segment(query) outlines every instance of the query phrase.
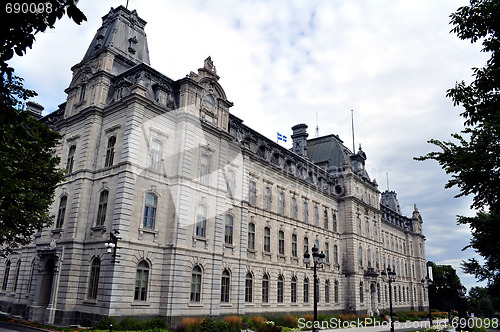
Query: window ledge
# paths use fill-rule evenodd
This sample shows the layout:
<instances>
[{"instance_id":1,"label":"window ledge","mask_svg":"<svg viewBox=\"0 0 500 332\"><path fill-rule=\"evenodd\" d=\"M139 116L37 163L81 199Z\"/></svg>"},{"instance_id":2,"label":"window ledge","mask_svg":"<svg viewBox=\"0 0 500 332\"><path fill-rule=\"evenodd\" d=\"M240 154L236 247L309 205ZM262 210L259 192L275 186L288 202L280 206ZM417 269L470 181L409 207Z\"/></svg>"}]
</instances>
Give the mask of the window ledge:
<instances>
[{"instance_id":1,"label":"window ledge","mask_svg":"<svg viewBox=\"0 0 500 332\"><path fill-rule=\"evenodd\" d=\"M257 250L253 249L247 249L248 252L256 254L254 253L257 253Z\"/></svg>"},{"instance_id":2,"label":"window ledge","mask_svg":"<svg viewBox=\"0 0 500 332\"><path fill-rule=\"evenodd\" d=\"M51 230L51 233L54 234L58 234L63 232L63 229L61 228L58 228Z\"/></svg>"},{"instance_id":3,"label":"window ledge","mask_svg":"<svg viewBox=\"0 0 500 332\"><path fill-rule=\"evenodd\" d=\"M220 307L227 308L233 307L232 306L232 304L230 303L222 303L221 302Z\"/></svg>"},{"instance_id":4,"label":"window ledge","mask_svg":"<svg viewBox=\"0 0 500 332\"><path fill-rule=\"evenodd\" d=\"M95 226L91 227L91 232L93 233L97 232L101 232L102 234L106 233L106 227L103 225L97 225L99 226Z\"/></svg>"},{"instance_id":5,"label":"window ledge","mask_svg":"<svg viewBox=\"0 0 500 332\"><path fill-rule=\"evenodd\" d=\"M202 303L196 303L190 302L188 305L188 307L202 307L205 305Z\"/></svg>"},{"instance_id":6,"label":"window ledge","mask_svg":"<svg viewBox=\"0 0 500 332\"><path fill-rule=\"evenodd\" d=\"M139 232L144 233L148 233L156 235L158 234L158 230L151 229L145 228L141 228L140 227Z\"/></svg>"},{"instance_id":7,"label":"window ledge","mask_svg":"<svg viewBox=\"0 0 500 332\"><path fill-rule=\"evenodd\" d=\"M94 306L98 303L97 302L96 300L83 300L82 304L85 305L90 306Z\"/></svg>"},{"instance_id":8,"label":"window ledge","mask_svg":"<svg viewBox=\"0 0 500 332\"><path fill-rule=\"evenodd\" d=\"M131 306L138 307L149 307L150 305L150 303L146 302L142 302L136 301L138 302L133 302L132 301Z\"/></svg>"}]
</instances>

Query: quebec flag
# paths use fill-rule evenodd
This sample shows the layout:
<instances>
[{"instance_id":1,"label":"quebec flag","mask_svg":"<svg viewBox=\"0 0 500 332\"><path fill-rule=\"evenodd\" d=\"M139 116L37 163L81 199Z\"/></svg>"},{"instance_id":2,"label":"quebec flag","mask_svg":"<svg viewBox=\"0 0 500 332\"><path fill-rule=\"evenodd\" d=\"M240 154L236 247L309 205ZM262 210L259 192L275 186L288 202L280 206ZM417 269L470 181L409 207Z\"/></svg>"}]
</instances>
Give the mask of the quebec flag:
<instances>
[{"instance_id":1,"label":"quebec flag","mask_svg":"<svg viewBox=\"0 0 500 332\"><path fill-rule=\"evenodd\" d=\"M287 136L283 135L282 134L278 132L277 135L278 141L281 140L284 142L287 142Z\"/></svg>"}]
</instances>

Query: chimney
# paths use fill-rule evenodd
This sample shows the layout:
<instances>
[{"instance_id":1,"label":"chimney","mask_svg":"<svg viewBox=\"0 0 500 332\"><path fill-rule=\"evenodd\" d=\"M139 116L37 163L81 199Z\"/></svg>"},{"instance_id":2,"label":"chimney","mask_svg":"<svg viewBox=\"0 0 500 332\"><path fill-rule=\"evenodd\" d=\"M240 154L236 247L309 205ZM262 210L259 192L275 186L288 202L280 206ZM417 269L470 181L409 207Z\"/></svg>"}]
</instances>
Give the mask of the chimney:
<instances>
[{"instance_id":1,"label":"chimney","mask_svg":"<svg viewBox=\"0 0 500 332\"><path fill-rule=\"evenodd\" d=\"M28 101L26 104L26 111L27 111L33 116L37 119L43 118L42 117L42 112L44 109L44 107L36 102Z\"/></svg>"},{"instance_id":2,"label":"chimney","mask_svg":"<svg viewBox=\"0 0 500 332\"><path fill-rule=\"evenodd\" d=\"M305 124L298 124L292 127L293 133L291 137L293 140L293 144L292 151L298 155L303 156L301 157L307 158L307 136L308 138L307 130L308 126Z\"/></svg>"}]
</instances>

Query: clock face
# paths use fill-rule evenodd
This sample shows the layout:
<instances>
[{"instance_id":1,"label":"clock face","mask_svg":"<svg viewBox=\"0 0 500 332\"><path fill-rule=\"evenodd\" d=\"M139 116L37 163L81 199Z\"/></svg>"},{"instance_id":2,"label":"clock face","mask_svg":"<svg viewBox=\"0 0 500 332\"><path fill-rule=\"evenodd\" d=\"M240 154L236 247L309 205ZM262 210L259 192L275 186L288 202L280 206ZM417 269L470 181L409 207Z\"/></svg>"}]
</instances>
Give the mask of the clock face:
<instances>
[{"instance_id":1,"label":"clock face","mask_svg":"<svg viewBox=\"0 0 500 332\"><path fill-rule=\"evenodd\" d=\"M215 105L215 99L212 94L207 94L205 97L205 104L208 109L213 109Z\"/></svg>"}]
</instances>

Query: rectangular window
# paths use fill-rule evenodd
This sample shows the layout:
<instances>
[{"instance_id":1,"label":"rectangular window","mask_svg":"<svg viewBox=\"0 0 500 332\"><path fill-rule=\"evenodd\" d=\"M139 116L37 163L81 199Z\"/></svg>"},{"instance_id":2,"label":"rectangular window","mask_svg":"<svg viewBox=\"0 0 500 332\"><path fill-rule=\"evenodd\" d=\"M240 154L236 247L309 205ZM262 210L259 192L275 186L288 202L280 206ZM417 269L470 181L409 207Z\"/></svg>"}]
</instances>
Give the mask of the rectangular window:
<instances>
[{"instance_id":1,"label":"rectangular window","mask_svg":"<svg viewBox=\"0 0 500 332\"><path fill-rule=\"evenodd\" d=\"M210 157L207 153L202 153L200 157L200 175L199 173L200 182L204 184L209 184L209 180L210 162Z\"/></svg>"},{"instance_id":2,"label":"rectangular window","mask_svg":"<svg viewBox=\"0 0 500 332\"><path fill-rule=\"evenodd\" d=\"M295 197L292 197L291 204L291 212L292 218L297 219L298 217L298 210L297 201Z\"/></svg>"},{"instance_id":3,"label":"rectangular window","mask_svg":"<svg viewBox=\"0 0 500 332\"><path fill-rule=\"evenodd\" d=\"M206 220L207 210L205 205L199 204L197 209L196 224L196 236L203 237L207 236L206 235Z\"/></svg>"},{"instance_id":4,"label":"rectangular window","mask_svg":"<svg viewBox=\"0 0 500 332\"><path fill-rule=\"evenodd\" d=\"M108 140L107 151L106 149L105 165L103 166L108 167L113 165L114 157L114 153L115 155L114 149L116 142L116 136L111 136Z\"/></svg>"},{"instance_id":5,"label":"rectangular window","mask_svg":"<svg viewBox=\"0 0 500 332\"><path fill-rule=\"evenodd\" d=\"M62 196L60 200L59 208L57 217L56 222L56 228L59 229L63 227L65 217L67 201L67 196Z\"/></svg>"},{"instance_id":6,"label":"rectangular window","mask_svg":"<svg viewBox=\"0 0 500 332\"><path fill-rule=\"evenodd\" d=\"M327 229L328 229L329 225L329 220L328 211L326 208L324 211L324 228Z\"/></svg>"},{"instance_id":7,"label":"rectangular window","mask_svg":"<svg viewBox=\"0 0 500 332\"><path fill-rule=\"evenodd\" d=\"M270 232L270 228L266 227L264 229L264 251L267 252L271 252L271 245Z\"/></svg>"},{"instance_id":8,"label":"rectangular window","mask_svg":"<svg viewBox=\"0 0 500 332\"><path fill-rule=\"evenodd\" d=\"M279 252L280 255L284 255L285 253L285 241L284 236L285 236L283 231L279 231L279 240L278 244Z\"/></svg>"},{"instance_id":9,"label":"rectangular window","mask_svg":"<svg viewBox=\"0 0 500 332\"><path fill-rule=\"evenodd\" d=\"M250 181L249 186L249 204L253 206L256 206L257 195L256 182L254 181Z\"/></svg>"},{"instance_id":10,"label":"rectangular window","mask_svg":"<svg viewBox=\"0 0 500 332\"><path fill-rule=\"evenodd\" d=\"M226 181L227 186L227 190L229 197L233 197L234 196L235 186L235 172L232 170L228 170L228 171L226 174L227 178Z\"/></svg>"},{"instance_id":11,"label":"rectangular window","mask_svg":"<svg viewBox=\"0 0 500 332\"><path fill-rule=\"evenodd\" d=\"M149 168L150 168L156 171L161 171L162 154L163 150L163 142L157 139L152 139L150 148L149 159Z\"/></svg>"},{"instance_id":12,"label":"rectangular window","mask_svg":"<svg viewBox=\"0 0 500 332\"><path fill-rule=\"evenodd\" d=\"M292 257L297 257L298 255L298 254L297 247L298 249L297 240L297 236L296 234L292 234Z\"/></svg>"},{"instance_id":13,"label":"rectangular window","mask_svg":"<svg viewBox=\"0 0 500 332\"><path fill-rule=\"evenodd\" d=\"M105 224L105 220L107 207L109 192L108 190L105 190L101 192L99 201L97 217L96 226L101 226Z\"/></svg>"},{"instance_id":14,"label":"rectangular window","mask_svg":"<svg viewBox=\"0 0 500 332\"><path fill-rule=\"evenodd\" d=\"M309 203L305 202L303 204L303 219L305 223L308 223L308 204Z\"/></svg>"},{"instance_id":15,"label":"rectangular window","mask_svg":"<svg viewBox=\"0 0 500 332\"><path fill-rule=\"evenodd\" d=\"M155 229L156 210L157 208L157 197L155 194L149 193L146 196L144 213L143 228L154 229Z\"/></svg>"},{"instance_id":16,"label":"rectangular window","mask_svg":"<svg viewBox=\"0 0 500 332\"><path fill-rule=\"evenodd\" d=\"M317 205L315 205L314 208L314 222L316 226L319 226L319 210Z\"/></svg>"},{"instance_id":17,"label":"rectangular window","mask_svg":"<svg viewBox=\"0 0 500 332\"><path fill-rule=\"evenodd\" d=\"M76 145L73 145L69 148L68 155L66 169L67 173L72 173L73 171L74 162L74 158L76 150Z\"/></svg>"},{"instance_id":18,"label":"rectangular window","mask_svg":"<svg viewBox=\"0 0 500 332\"><path fill-rule=\"evenodd\" d=\"M255 224L253 223L249 223L248 228L248 249L253 250L255 249Z\"/></svg>"},{"instance_id":19,"label":"rectangular window","mask_svg":"<svg viewBox=\"0 0 500 332\"><path fill-rule=\"evenodd\" d=\"M264 208L269 211L270 209L271 211L272 194L271 189L270 187L266 187L265 190L265 195Z\"/></svg>"},{"instance_id":20,"label":"rectangular window","mask_svg":"<svg viewBox=\"0 0 500 332\"><path fill-rule=\"evenodd\" d=\"M225 226L225 244L229 244L230 246L233 242L233 216L229 215L226 215Z\"/></svg>"},{"instance_id":21,"label":"rectangular window","mask_svg":"<svg viewBox=\"0 0 500 332\"><path fill-rule=\"evenodd\" d=\"M282 215L286 214L285 213L285 197L283 192L280 192L279 197L279 213Z\"/></svg>"}]
</instances>

